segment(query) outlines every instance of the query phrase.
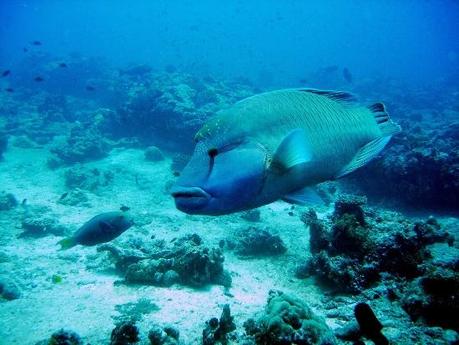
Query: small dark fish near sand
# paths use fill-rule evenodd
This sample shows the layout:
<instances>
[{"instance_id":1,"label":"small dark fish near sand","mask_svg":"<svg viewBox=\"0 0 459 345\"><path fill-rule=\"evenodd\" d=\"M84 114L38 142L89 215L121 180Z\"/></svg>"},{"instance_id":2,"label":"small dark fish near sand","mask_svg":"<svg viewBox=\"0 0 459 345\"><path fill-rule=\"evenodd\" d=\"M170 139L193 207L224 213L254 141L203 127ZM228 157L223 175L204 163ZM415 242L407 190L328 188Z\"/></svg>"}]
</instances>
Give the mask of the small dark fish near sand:
<instances>
[{"instance_id":1,"label":"small dark fish near sand","mask_svg":"<svg viewBox=\"0 0 459 345\"><path fill-rule=\"evenodd\" d=\"M10 75L11 71L9 70L5 70L2 74L1 76L3 77L7 77L6 76Z\"/></svg>"},{"instance_id":2,"label":"small dark fish near sand","mask_svg":"<svg viewBox=\"0 0 459 345\"><path fill-rule=\"evenodd\" d=\"M45 81L44 80L44 78L40 76L38 76L34 78L34 81L39 82Z\"/></svg>"},{"instance_id":3,"label":"small dark fish near sand","mask_svg":"<svg viewBox=\"0 0 459 345\"><path fill-rule=\"evenodd\" d=\"M88 85L84 88L88 91L95 91L96 89L94 86Z\"/></svg>"},{"instance_id":4,"label":"small dark fish near sand","mask_svg":"<svg viewBox=\"0 0 459 345\"><path fill-rule=\"evenodd\" d=\"M344 80L349 83L352 83L353 81L353 77L351 73L348 68L344 68L342 72Z\"/></svg>"},{"instance_id":5,"label":"small dark fish near sand","mask_svg":"<svg viewBox=\"0 0 459 345\"><path fill-rule=\"evenodd\" d=\"M31 44L37 46L41 46L42 44L42 42L37 40L33 41L32 40Z\"/></svg>"},{"instance_id":6,"label":"small dark fish near sand","mask_svg":"<svg viewBox=\"0 0 459 345\"><path fill-rule=\"evenodd\" d=\"M15 92L14 91L14 89L12 88L5 88L5 91L11 93Z\"/></svg>"},{"instance_id":7,"label":"small dark fish near sand","mask_svg":"<svg viewBox=\"0 0 459 345\"><path fill-rule=\"evenodd\" d=\"M67 68L68 66L66 63L62 62L57 65L61 68Z\"/></svg>"},{"instance_id":8,"label":"small dark fish near sand","mask_svg":"<svg viewBox=\"0 0 459 345\"><path fill-rule=\"evenodd\" d=\"M100 214L92 218L77 230L73 235L58 242L61 246L61 250L69 249L77 245L92 246L102 243L108 242L116 238L132 226L134 222L131 216L126 212L116 211L114 212L108 212Z\"/></svg>"}]
</instances>

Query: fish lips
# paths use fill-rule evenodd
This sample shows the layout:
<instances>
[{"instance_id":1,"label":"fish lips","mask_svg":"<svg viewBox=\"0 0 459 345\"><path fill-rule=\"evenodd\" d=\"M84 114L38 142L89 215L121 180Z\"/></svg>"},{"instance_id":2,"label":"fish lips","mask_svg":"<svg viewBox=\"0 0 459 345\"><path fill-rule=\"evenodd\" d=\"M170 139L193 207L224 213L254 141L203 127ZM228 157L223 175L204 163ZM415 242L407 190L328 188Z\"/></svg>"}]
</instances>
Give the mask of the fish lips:
<instances>
[{"instance_id":1,"label":"fish lips","mask_svg":"<svg viewBox=\"0 0 459 345\"><path fill-rule=\"evenodd\" d=\"M171 191L171 195L174 197L176 206L180 211L191 214L205 207L209 202L212 196L201 188L199 187L192 187L174 186Z\"/></svg>"}]
</instances>

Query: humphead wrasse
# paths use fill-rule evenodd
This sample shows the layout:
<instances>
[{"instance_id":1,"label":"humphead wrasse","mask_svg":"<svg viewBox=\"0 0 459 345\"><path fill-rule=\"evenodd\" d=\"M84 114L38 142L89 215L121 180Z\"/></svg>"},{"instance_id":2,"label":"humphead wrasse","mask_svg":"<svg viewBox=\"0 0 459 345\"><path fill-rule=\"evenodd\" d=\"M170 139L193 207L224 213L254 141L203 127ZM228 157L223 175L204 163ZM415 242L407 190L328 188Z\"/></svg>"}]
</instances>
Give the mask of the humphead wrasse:
<instances>
[{"instance_id":1,"label":"humphead wrasse","mask_svg":"<svg viewBox=\"0 0 459 345\"><path fill-rule=\"evenodd\" d=\"M400 131L400 127L391 120L382 102L365 107L358 103L354 96L346 92L309 89L286 89L258 94L240 101L231 107L219 112L204 125L195 136L196 146L192 157L171 192L178 209L190 214L220 215L253 208L281 199L294 203L305 204L315 196L310 187L322 182L339 178L363 166L380 153L393 135Z\"/></svg>"}]
</instances>

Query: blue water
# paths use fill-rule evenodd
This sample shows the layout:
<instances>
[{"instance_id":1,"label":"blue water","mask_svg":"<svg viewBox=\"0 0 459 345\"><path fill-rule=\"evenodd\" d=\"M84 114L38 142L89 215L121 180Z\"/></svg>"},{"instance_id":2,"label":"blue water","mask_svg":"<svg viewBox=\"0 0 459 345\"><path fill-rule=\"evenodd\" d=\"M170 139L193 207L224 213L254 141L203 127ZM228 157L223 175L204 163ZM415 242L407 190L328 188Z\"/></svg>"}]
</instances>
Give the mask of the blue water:
<instances>
[{"instance_id":1,"label":"blue water","mask_svg":"<svg viewBox=\"0 0 459 345\"><path fill-rule=\"evenodd\" d=\"M310 73L325 66L336 65L348 68L356 78L382 77L401 78L414 84L427 83L458 73L459 43L457 36L459 17L459 4L455 1L227 1L136 1L128 4L123 1L12 1L2 1L0 7L0 66L9 67L22 58L22 46L33 40L43 40L43 49L58 56L76 52L88 56L101 57L118 67L130 63L146 63L156 68L174 65L184 71L226 77L245 77L260 85L293 86Z\"/></svg>"}]
</instances>

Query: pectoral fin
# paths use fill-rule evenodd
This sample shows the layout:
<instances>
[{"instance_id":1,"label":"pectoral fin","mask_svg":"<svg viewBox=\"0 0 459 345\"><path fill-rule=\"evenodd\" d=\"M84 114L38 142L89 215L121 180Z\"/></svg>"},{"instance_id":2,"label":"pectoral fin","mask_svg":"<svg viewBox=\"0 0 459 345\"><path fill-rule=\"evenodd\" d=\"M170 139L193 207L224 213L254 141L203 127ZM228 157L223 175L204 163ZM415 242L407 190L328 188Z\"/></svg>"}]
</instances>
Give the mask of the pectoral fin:
<instances>
[{"instance_id":1,"label":"pectoral fin","mask_svg":"<svg viewBox=\"0 0 459 345\"><path fill-rule=\"evenodd\" d=\"M281 143L274 154L271 166L272 169L282 173L299 164L305 163L311 160L312 156L311 149L304 131L301 129L295 129L286 136Z\"/></svg>"},{"instance_id":2,"label":"pectoral fin","mask_svg":"<svg viewBox=\"0 0 459 345\"><path fill-rule=\"evenodd\" d=\"M348 174L361 167L365 165L378 155L383 149L389 141L391 137L387 136L385 137L379 138L372 141L362 147L353 158L350 163L343 167L337 175L336 178L338 178Z\"/></svg>"},{"instance_id":3,"label":"pectoral fin","mask_svg":"<svg viewBox=\"0 0 459 345\"><path fill-rule=\"evenodd\" d=\"M324 203L322 199L312 187L305 187L305 188L295 191L284 196L282 199L283 200L289 203L294 204L302 205L313 204L322 204Z\"/></svg>"}]
</instances>

